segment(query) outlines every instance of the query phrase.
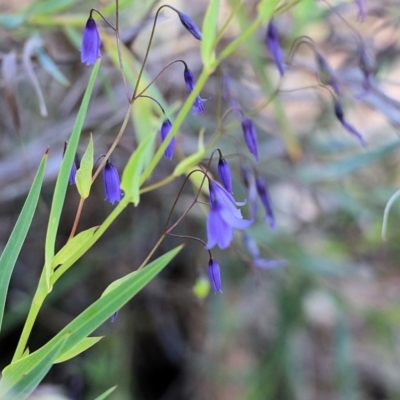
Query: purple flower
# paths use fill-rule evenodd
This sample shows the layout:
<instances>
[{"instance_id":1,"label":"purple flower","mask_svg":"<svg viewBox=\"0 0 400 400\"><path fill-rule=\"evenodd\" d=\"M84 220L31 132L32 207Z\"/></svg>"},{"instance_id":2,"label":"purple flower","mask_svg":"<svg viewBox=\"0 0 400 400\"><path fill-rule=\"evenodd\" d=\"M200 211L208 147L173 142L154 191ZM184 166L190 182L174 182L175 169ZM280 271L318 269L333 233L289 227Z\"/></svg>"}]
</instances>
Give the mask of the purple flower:
<instances>
[{"instance_id":1,"label":"purple flower","mask_svg":"<svg viewBox=\"0 0 400 400\"><path fill-rule=\"evenodd\" d=\"M69 177L69 181L70 185L72 185L76 183L75 180L77 169L76 162L74 161L72 165Z\"/></svg>"},{"instance_id":2,"label":"purple flower","mask_svg":"<svg viewBox=\"0 0 400 400\"><path fill-rule=\"evenodd\" d=\"M228 247L233 238L233 229L246 229L251 225L253 221L243 219L240 210L235 207L245 204L235 201L232 195L214 181L210 180L209 182L210 212L207 221L207 231L208 237L207 248L210 249L217 244L222 249Z\"/></svg>"},{"instance_id":3,"label":"purple flower","mask_svg":"<svg viewBox=\"0 0 400 400\"><path fill-rule=\"evenodd\" d=\"M284 72L285 66L283 59L282 51L279 42L279 38L278 31L271 18L271 20L268 25L267 30L266 37L265 42L266 40L266 45L271 55L272 56L281 76L283 76Z\"/></svg>"},{"instance_id":4,"label":"purple flower","mask_svg":"<svg viewBox=\"0 0 400 400\"><path fill-rule=\"evenodd\" d=\"M97 59L101 57L100 46L101 48L101 41L100 36L98 32L95 20L90 16L86 24L83 34L81 50L81 62L87 65L91 65L96 63Z\"/></svg>"},{"instance_id":5,"label":"purple flower","mask_svg":"<svg viewBox=\"0 0 400 400\"><path fill-rule=\"evenodd\" d=\"M258 162L259 159L258 153L257 134L256 129L254 123L248 118L244 118L241 122L243 132L245 141L248 148L251 153L252 153Z\"/></svg>"},{"instance_id":6,"label":"purple flower","mask_svg":"<svg viewBox=\"0 0 400 400\"><path fill-rule=\"evenodd\" d=\"M118 310L116 311L112 314L110 321L111 319L111 323L114 323L117 318L118 314Z\"/></svg>"},{"instance_id":7,"label":"purple flower","mask_svg":"<svg viewBox=\"0 0 400 400\"><path fill-rule=\"evenodd\" d=\"M273 229L275 228L275 220L272 206L272 202L269 193L267 186L264 180L260 178L256 178L256 185L258 194L263 204L266 211L266 215L270 228Z\"/></svg>"},{"instance_id":8,"label":"purple flower","mask_svg":"<svg viewBox=\"0 0 400 400\"><path fill-rule=\"evenodd\" d=\"M184 78L186 85L188 93L192 92L196 84L194 76L192 72L186 67L185 66L184 74ZM194 115L199 114L204 112L203 99L202 100L200 96L197 96L194 102L192 110Z\"/></svg>"},{"instance_id":9,"label":"purple flower","mask_svg":"<svg viewBox=\"0 0 400 400\"><path fill-rule=\"evenodd\" d=\"M161 127L160 134L162 142L163 141L164 141L170 131L172 127L172 123L169 119L165 119ZM164 153L165 157L169 159L172 159L174 150L175 142L175 137L173 137L167 147Z\"/></svg>"},{"instance_id":10,"label":"purple flower","mask_svg":"<svg viewBox=\"0 0 400 400\"><path fill-rule=\"evenodd\" d=\"M225 159L226 158L220 157L218 164L218 172L222 183L224 187L229 193L233 193L232 186L232 182L230 169L229 165Z\"/></svg>"},{"instance_id":11,"label":"purple flower","mask_svg":"<svg viewBox=\"0 0 400 400\"><path fill-rule=\"evenodd\" d=\"M366 17L365 2L365 0L355 0L355 2L358 8L358 18L362 23Z\"/></svg>"},{"instance_id":12,"label":"purple flower","mask_svg":"<svg viewBox=\"0 0 400 400\"><path fill-rule=\"evenodd\" d=\"M221 281L220 268L217 262L215 262L212 257L209 262L208 269L208 273L210 282L213 288L215 293L222 293L222 286Z\"/></svg>"},{"instance_id":13,"label":"purple flower","mask_svg":"<svg viewBox=\"0 0 400 400\"><path fill-rule=\"evenodd\" d=\"M110 162L108 160L103 170L103 176L104 188L106 199L112 204L121 200L120 180L118 172L115 166Z\"/></svg>"},{"instance_id":14,"label":"purple flower","mask_svg":"<svg viewBox=\"0 0 400 400\"><path fill-rule=\"evenodd\" d=\"M184 27L198 40L202 40L202 34L201 32L193 20L187 15L181 12L177 11L179 17Z\"/></svg>"},{"instance_id":15,"label":"purple flower","mask_svg":"<svg viewBox=\"0 0 400 400\"><path fill-rule=\"evenodd\" d=\"M364 139L360 133L351 125L345 120L344 116L344 112L341 103L337 100L335 100L334 107L334 109L335 115L342 125L349 133L353 135L358 139L362 146L366 146L366 143Z\"/></svg>"},{"instance_id":16,"label":"purple flower","mask_svg":"<svg viewBox=\"0 0 400 400\"><path fill-rule=\"evenodd\" d=\"M338 96L342 95L341 94L339 83L334 74L332 69L325 59L317 52L316 53L316 58L318 67L319 77L320 80L323 85L330 85Z\"/></svg>"}]
</instances>

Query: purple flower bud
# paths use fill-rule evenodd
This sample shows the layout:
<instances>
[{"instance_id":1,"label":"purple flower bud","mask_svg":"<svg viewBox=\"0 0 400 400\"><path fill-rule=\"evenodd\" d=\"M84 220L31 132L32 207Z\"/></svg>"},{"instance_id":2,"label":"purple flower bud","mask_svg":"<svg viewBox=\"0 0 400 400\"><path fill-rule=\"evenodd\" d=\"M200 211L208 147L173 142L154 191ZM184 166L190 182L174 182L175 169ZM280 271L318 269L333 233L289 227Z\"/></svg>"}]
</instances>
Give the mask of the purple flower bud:
<instances>
[{"instance_id":1,"label":"purple flower bud","mask_svg":"<svg viewBox=\"0 0 400 400\"><path fill-rule=\"evenodd\" d=\"M161 127L160 134L162 142L163 141L164 141L170 131L172 127L172 123L169 119L165 119ZM175 137L173 137L167 147L164 153L165 157L169 159L172 159L174 150L175 142Z\"/></svg>"},{"instance_id":2,"label":"purple flower bud","mask_svg":"<svg viewBox=\"0 0 400 400\"><path fill-rule=\"evenodd\" d=\"M242 235L243 242L247 249L252 259L257 259L261 257L259 249L257 244L255 240L249 235L245 232L243 232Z\"/></svg>"},{"instance_id":3,"label":"purple flower bud","mask_svg":"<svg viewBox=\"0 0 400 400\"><path fill-rule=\"evenodd\" d=\"M101 57L100 46L101 48L101 41L100 36L98 32L95 20L90 16L86 24L83 34L81 50L81 62L87 65L91 65L96 63L97 59Z\"/></svg>"},{"instance_id":4,"label":"purple flower bud","mask_svg":"<svg viewBox=\"0 0 400 400\"><path fill-rule=\"evenodd\" d=\"M215 293L222 293L222 286L221 281L220 268L217 262L215 262L212 257L209 262L208 269L208 273L210 282L213 288Z\"/></svg>"},{"instance_id":5,"label":"purple flower bud","mask_svg":"<svg viewBox=\"0 0 400 400\"><path fill-rule=\"evenodd\" d=\"M117 311L113 313L111 317L111 323L114 323L117 318L118 314L118 311Z\"/></svg>"},{"instance_id":6,"label":"purple flower bud","mask_svg":"<svg viewBox=\"0 0 400 400\"><path fill-rule=\"evenodd\" d=\"M69 181L70 185L72 185L76 183L75 180L76 173L77 171L77 167L75 161L74 161L72 165L69 177Z\"/></svg>"},{"instance_id":7,"label":"purple flower bud","mask_svg":"<svg viewBox=\"0 0 400 400\"><path fill-rule=\"evenodd\" d=\"M253 154L257 161L259 160L258 152L257 135L256 129L255 126L252 121L248 118L244 118L241 122L243 132L245 141L250 152Z\"/></svg>"},{"instance_id":8,"label":"purple flower bud","mask_svg":"<svg viewBox=\"0 0 400 400\"><path fill-rule=\"evenodd\" d=\"M344 112L341 103L337 100L335 100L334 105L334 109L335 115L344 128L351 134L355 136L358 139L362 146L366 146L366 142L365 141L361 134L351 125L345 120L344 116Z\"/></svg>"},{"instance_id":9,"label":"purple flower bud","mask_svg":"<svg viewBox=\"0 0 400 400\"><path fill-rule=\"evenodd\" d=\"M258 194L265 209L268 222L271 229L275 229L275 220L272 206L272 202L269 193L267 186L264 180L260 178L256 178L256 185Z\"/></svg>"},{"instance_id":10,"label":"purple flower bud","mask_svg":"<svg viewBox=\"0 0 400 400\"><path fill-rule=\"evenodd\" d=\"M232 182L230 169L229 165L225 159L226 158L220 157L218 164L218 172L222 183L224 187L229 193L233 193L232 186Z\"/></svg>"},{"instance_id":11,"label":"purple flower bud","mask_svg":"<svg viewBox=\"0 0 400 400\"><path fill-rule=\"evenodd\" d=\"M103 176L104 188L106 199L112 204L121 200L120 180L118 172L115 166L110 162L108 160L103 170Z\"/></svg>"},{"instance_id":12,"label":"purple flower bud","mask_svg":"<svg viewBox=\"0 0 400 400\"><path fill-rule=\"evenodd\" d=\"M201 32L193 20L187 15L181 12L177 11L179 17L184 27L198 40L202 40L202 34Z\"/></svg>"},{"instance_id":13,"label":"purple flower bud","mask_svg":"<svg viewBox=\"0 0 400 400\"><path fill-rule=\"evenodd\" d=\"M188 93L191 93L196 85L194 76L192 72L186 67L184 71L184 78L186 85ZM199 114L204 112L203 99L202 100L200 96L197 96L194 102L192 110L194 115Z\"/></svg>"},{"instance_id":14,"label":"purple flower bud","mask_svg":"<svg viewBox=\"0 0 400 400\"><path fill-rule=\"evenodd\" d=\"M285 66L283 59L282 51L279 42L279 38L278 31L271 18L271 20L268 25L267 30L265 42L268 49L271 55L272 56L281 76L283 76L284 72Z\"/></svg>"}]
</instances>

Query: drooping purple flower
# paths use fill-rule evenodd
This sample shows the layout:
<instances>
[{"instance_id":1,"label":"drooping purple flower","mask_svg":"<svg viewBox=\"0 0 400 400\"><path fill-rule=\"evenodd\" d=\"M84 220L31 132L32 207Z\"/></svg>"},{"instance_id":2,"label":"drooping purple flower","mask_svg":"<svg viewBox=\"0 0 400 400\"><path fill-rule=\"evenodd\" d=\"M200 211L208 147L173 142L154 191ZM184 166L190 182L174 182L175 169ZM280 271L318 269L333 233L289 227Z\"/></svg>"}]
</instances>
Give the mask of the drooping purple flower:
<instances>
[{"instance_id":1,"label":"drooping purple flower","mask_svg":"<svg viewBox=\"0 0 400 400\"><path fill-rule=\"evenodd\" d=\"M103 178L105 195L105 199L109 201L112 204L121 200L120 178L117 170L115 166L110 162L108 160L103 170Z\"/></svg>"},{"instance_id":2,"label":"drooping purple flower","mask_svg":"<svg viewBox=\"0 0 400 400\"><path fill-rule=\"evenodd\" d=\"M255 219L257 214L257 208L258 210L257 202L258 198L257 195L256 182L254 172L247 164L241 164L241 172L244 185L247 191L247 197L250 203L250 215L251 219Z\"/></svg>"},{"instance_id":3,"label":"drooping purple flower","mask_svg":"<svg viewBox=\"0 0 400 400\"><path fill-rule=\"evenodd\" d=\"M250 152L253 154L257 161L259 160L258 152L258 148L257 133L254 123L248 118L243 118L241 122L241 124L246 144Z\"/></svg>"},{"instance_id":4,"label":"drooping purple flower","mask_svg":"<svg viewBox=\"0 0 400 400\"><path fill-rule=\"evenodd\" d=\"M229 193L233 193L232 186L232 181L230 169L229 165L225 159L226 158L220 157L218 164L218 172L222 183L224 187Z\"/></svg>"},{"instance_id":5,"label":"drooping purple flower","mask_svg":"<svg viewBox=\"0 0 400 400\"><path fill-rule=\"evenodd\" d=\"M161 127L160 132L161 140L164 141L170 131L172 127L172 123L169 119L165 119ZM175 142L175 137L173 137L167 147L164 153L165 157L169 159L172 159L174 150Z\"/></svg>"},{"instance_id":6,"label":"drooping purple flower","mask_svg":"<svg viewBox=\"0 0 400 400\"><path fill-rule=\"evenodd\" d=\"M251 257L253 266L260 269L268 269L280 267L288 265L288 262L285 260L269 260L262 257L257 244L255 240L249 235L245 232L242 233L243 241Z\"/></svg>"},{"instance_id":7,"label":"drooping purple flower","mask_svg":"<svg viewBox=\"0 0 400 400\"><path fill-rule=\"evenodd\" d=\"M191 70L190 70L186 67L185 66L184 74L184 78L188 93L190 94L193 90L196 84L194 76ZM192 107L193 113L194 115L203 113L204 111L204 106L203 104L204 100L199 96L197 96L193 104L193 109Z\"/></svg>"},{"instance_id":8,"label":"drooping purple flower","mask_svg":"<svg viewBox=\"0 0 400 400\"><path fill-rule=\"evenodd\" d=\"M208 237L207 248L210 249L217 244L222 249L228 247L233 238L233 229L246 229L251 225L253 221L243 219L240 210L235 207L245 204L240 202L236 202L231 194L218 184L210 179L209 184L210 212L207 221L207 231Z\"/></svg>"},{"instance_id":9,"label":"drooping purple flower","mask_svg":"<svg viewBox=\"0 0 400 400\"><path fill-rule=\"evenodd\" d=\"M265 43L278 69L281 76L283 76L285 67L281 47L279 41L279 37L277 29L271 18L267 28Z\"/></svg>"},{"instance_id":10,"label":"drooping purple flower","mask_svg":"<svg viewBox=\"0 0 400 400\"><path fill-rule=\"evenodd\" d=\"M101 48L101 41L99 33L96 24L95 20L90 16L86 24L83 34L81 49L81 62L87 65L91 65L96 63L97 59L101 57L100 46Z\"/></svg>"},{"instance_id":11,"label":"drooping purple flower","mask_svg":"<svg viewBox=\"0 0 400 400\"><path fill-rule=\"evenodd\" d=\"M200 30L192 19L187 15L181 12L176 10L181 21L184 27L198 40L202 40L202 34Z\"/></svg>"},{"instance_id":12,"label":"drooping purple flower","mask_svg":"<svg viewBox=\"0 0 400 400\"><path fill-rule=\"evenodd\" d=\"M351 134L355 136L358 139L362 146L366 146L366 143L364 139L360 133L350 124L345 120L343 108L341 104L338 100L335 100L334 105L334 109L335 115L344 128Z\"/></svg>"},{"instance_id":13,"label":"drooping purple flower","mask_svg":"<svg viewBox=\"0 0 400 400\"><path fill-rule=\"evenodd\" d=\"M271 198L266 184L264 180L260 178L257 178L256 181L257 192L266 211L266 217L268 221L270 228L273 229L275 228L275 220L273 211Z\"/></svg>"},{"instance_id":14,"label":"drooping purple flower","mask_svg":"<svg viewBox=\"0 0 400 400\"><path fill-rule=\"evenodd\" d=\"M333 70L332 69L326 60L322 56L322 55L317 52L316 53L316 57L318 68L319 78L322 84L331 86L336 94L340 97L341 93L340 86L338 81L334 74Z\"/></svg>"},{"instance_id":15,"label":"drooping purple flower","mask_svg":"<svg viewBox=\"0 0 400 400\"><path fill-rule=\"evenodd\" d=\"M215 293L222 293L222 285L221 281L220 268L218 263L212 258L209 260L208 271L209 279Z\"/></svg>"}]
</instances>

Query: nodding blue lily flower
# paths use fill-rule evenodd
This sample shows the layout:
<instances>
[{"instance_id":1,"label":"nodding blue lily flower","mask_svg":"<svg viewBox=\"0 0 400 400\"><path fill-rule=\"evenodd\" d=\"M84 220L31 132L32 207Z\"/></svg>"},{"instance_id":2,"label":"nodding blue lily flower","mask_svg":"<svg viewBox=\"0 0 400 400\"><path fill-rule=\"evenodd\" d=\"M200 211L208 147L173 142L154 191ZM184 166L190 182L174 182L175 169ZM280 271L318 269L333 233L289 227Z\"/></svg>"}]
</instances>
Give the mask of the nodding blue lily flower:
<instances>
[{"instance_id":1,"label":"nodding blue lily flower","mask_svg":"<svg viewBox=\"0 0 400 400\"><path fill-rule=\"evenodd\" d=\"M227 248L232 240L233 238L233 229L247 229L254 221L243 219L240 210L236 206L244 205L244 203L236 202L232 195L225 189L215 182L209 179L210 212L207 221L207 231L208 237L207 248L210 249L217 244L222 249Z\"/></svg>"},{"instance_id":2,"label":"nodding blue lily flower","mask_svg":"<svg viewBox=\"0 0 400 400\"><path fill-rule=\"evenodd\" d=\"M343 108L341 104L338 100L335 100L334 105L334 109L335 115L339 121L342 125L347 131L358 139L362 146L366 146L366 143L364 139L360 133L350 124L345 120Z\"/></svg>"},{"instance_id":3,"label":"nodding blue lily flower","mask_svg":"<svg viewBox=\"0 0 400 400\"><path fill-rule=\"evenodd\" d=\"M243 118L241 122L243 132L245 141L248 148L251 153L253 154L257 161L259 160L258 149L257 132L254 123L248 118Z\"/></svg>"},{"instance_id":4,"label":"nodding blue lily flower","mask_svg":"<svg viewBox=\"0 0 400 400\"><path fill-rule=\"evenodd\" d=\"M271 198L266 184L264 180L260 178L256 178L256 186L258 194L264 207L266 211L266 217L268 221L270 228L273 229L275 228L275 220L273 211Z\"/></svg>"},{"instance_id":5,"label":"nodding blue lily flower","mask_svg":"<svg viewBox=\"0 0 400 400\"><path fill-rule=\"evenodd\" d=\"M97 59L101 57L100 46L101 48L101 41L100 37L95 20L90 16L86 24L83 34L81 49L81 62L87 65L91 65L96 63Z\"/></svg>"},{"instance_id":6,"label":"nodding blue lily flower","mask_svg":"<svg viewBox=\"0 0 400 400\"><path fill-rule=\"evenodd\" d=\"M187 15L181 12L176 10L183 26L198 40L202 40L202 34L200 30L192 19Z\"/></svg>"},{"instance_id":7,"label":"nodding blue lily flower","mask_svg":"<svg viewBox=\"0 0 400 400\"><path fill-rule=\"evenodd\" d=\"M271 20L268 25L267 29L265 42L268 49L278 69L281 76L283 76L285 67L282 52L279 41L279 37L277 29L271 18Z\"/></svg>"},{"instance_id":8,"label":"nodding blue lily flower","mask_svg":"<svg viewBox=\"0 0 400 400\"><path fill-rule=\"evenodd\" d=\"M188 93L192 92L196 84L194 76L191 70L190 70L186 67L185 66L184 74L184 78ZM202 97L198 96L197 96L193 104L193 109L192 107L193 113L194 115L203 113L204 111L204 107L203 102L206 101L200 98Z\"/></svg>"},{"instance_id":9,"label":"nodding blue lily flower","mask_svg":"<svg viewBox=\"0 0 400 400\"><path fill-rule=\"evenodd\" d=\"M208 269L208 271L209 279L215 293L222 293L222 285L221 281L220 268L218 263L211 258L209 262Z\"/></svg>"},{"instance_id":10,"label":"nodding blue lily flower","mask_svg":"<svg viewBox=\"0 0 400 400\"><path fill-rule=\"evenodd\" d=\"M232 186L232 182L230 169L229 165L225 159L226 158L220 157L218 164L218 172L222 183L224 187L229 193L233 193Z\"/></svg>"},{"instance_id":11,"label":"nodding blue lily flower","mask_svg":"<svg viewBox=\"0 0 400 400\"><path fill-rule=\"evenodd\" d=\"M115 166L110 162L108 160L103 170L103 176L104 188L106 199L112 204L121 200L120 178L117 170Z\"/></svg>"},{"instance_id":12,"label":"nodding blue lily flower","mask_svg":"<svg viewBox=\"0 0 400 400\"><path fill-rule=\"evenodd\" d=\"M164 141L170 131L172 127L172 123L169 119L165 119L161 127L160 132L161 140ZM172 159L174 150L175 142L175 137L173 137L167 147L164 153L165 157L169 159Z\"/></svg>"}]
</instances>

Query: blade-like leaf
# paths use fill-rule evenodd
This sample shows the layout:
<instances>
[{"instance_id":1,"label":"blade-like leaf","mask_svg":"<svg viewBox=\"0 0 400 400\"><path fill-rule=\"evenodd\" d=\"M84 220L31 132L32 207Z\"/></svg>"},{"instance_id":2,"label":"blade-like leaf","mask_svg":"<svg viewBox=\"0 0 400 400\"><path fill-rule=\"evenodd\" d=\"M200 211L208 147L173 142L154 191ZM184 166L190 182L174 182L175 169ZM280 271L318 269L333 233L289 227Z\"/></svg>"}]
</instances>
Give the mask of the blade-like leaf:
<instances>
[{"instance_id":1,"label":"blade-like leaf","mask_svg":"<svg viewBox=\"0 0 400 400\"><path fill-rule=\"evenodd\" d=\"M2 399L13 400L24 400L29 396L40 383L51 367L58 356L66 341L69 334L64 332L64 335L57 337L57 339L48 344L42 353L40 359L34 359L29 356L19 360L8 367L6 371L4 369L2 378L0 382L0 395Z\"/></svg>"},{"instance_id":2,"label":"blade-like leaf","mask_svg":"<svg viewBox=\"0 0 400 400\"><path fill-rule=\"evenodd\" d=\"M98 227L93 227L81 232L67 242L65 246L61 248L59 252L55 256L52 262L52 269L62 264L75 255L75 253L79 251L86 243L91 238Z\"/></svg>"},{"instance_id":3,"label":"blade-like leaf","mask_svg":"<svg viewBox=\"0 0 400 400\"><path fill-rule=\"evenodd\" d=\"M94 399L96 400L103 400L107 398L117 387L118 386L115 386L111 388L99 396Z\"/></svg>"},{"instance_id":4,"label":"blade-like leaf","mask_svg":"<svg viewBox=\"0 0 400 400\"><path fill-rule=\"evenodd\" d=\"M87 337L114 313L130 300L133 296L147 284L173 259L183 246L179 246L160 257L151 263L146 267L122 283L106 295L96 301L63 329L51 340L44 346L27 357L19 360L5 368L3 371L3 379L0 383L0 391L2 388L2 383L5 377L8 383L15 375L15 365L19 366L19 374L22 369L27 370L25 364L30 365L28 371L40 363L43 358L48 356L49 348L53 348L58 341L66 335L69 335L62 348L62 355L70 351L80 342Z\"/></svg>"},{"instance_id":5,"label":"blade-like leaf","mask_svg":"<svg viewBox=\"0 0 400 400\"><path fill-rule=\"evenodd\" d=\"M81 197L85 199L89 196L92 183L92 175L94 160L94 151L93 138L90 134L90 139L86 150L84 154L80 163L80 166L76 173L76 177L75 177L77 189Z\"/></svg>"},{"instance_id":6,"label":"blade-like leaf","mask_svg":"<svg viewBox=\"0 0 400 400\"><path fill-rule=\"evenodd\" d=\"M71 84L70 83L63 73L62 73L57 65L44 49L44 47L38 47L36 50L36 54L38 58L38 60L42 66L54 79L62 85L64 86L68 86Z\"/></svg>"},{"instance_id":7,"label":"blade-like leaf","mask_svg":"<svg viewBox=\"0 0 400 400\"><path fill-rule=\"evenodd\" d=\"M42 160L22 210L5 248L0 258L0 330L3 317L6 298L9 283L14 266L22 246L24 242L36 208L43 180L47 158L47 151Z\"/></svg>"},{"instance_id":8,"label":"blade-like leaf","mask_svg":"<svg viewBox=\"0 0 400 400\"><path fill-rule=\"evenodd\" d=\"M71 169L74 159L83 125L97 74L100 67L100 59L98 59L92 71L75 123L67 148L62 161L55 188L52 203L46 237L45 248L45 264L47 289L50 290L50 283L51 267L54 256L56 236L63 206Z\"/></svg>"},{"instance_id":9,"label":"blade-like leaf","mask_svg":"<svg viewBox=\"0 0 400 400\"><path fill-rule=\"evenodd\" d=\"M207 9L204 19L202 33L203 31L203 37L201 43L201 54L203 63L206 68L214 61L215 57L215 48L216 44L215 41L217 34L218 21L219 11L219 6L220 0L211 0Z\"/></svg>"},{"instance_id":10,"label":"blade-like leaf","mask_svg":"<svg viewBox=\"0 0 400 400\"><path fill-rule=\"evenodd\" d=\"M104 337L101 336L99 337L89 337L85 338L82 340L76 345L73 348L66 352L61 353L58 357L54 362L54 364L59 363L61 363L73 358L85 351L97 343Z\"/></svg>"}]
</instances>

